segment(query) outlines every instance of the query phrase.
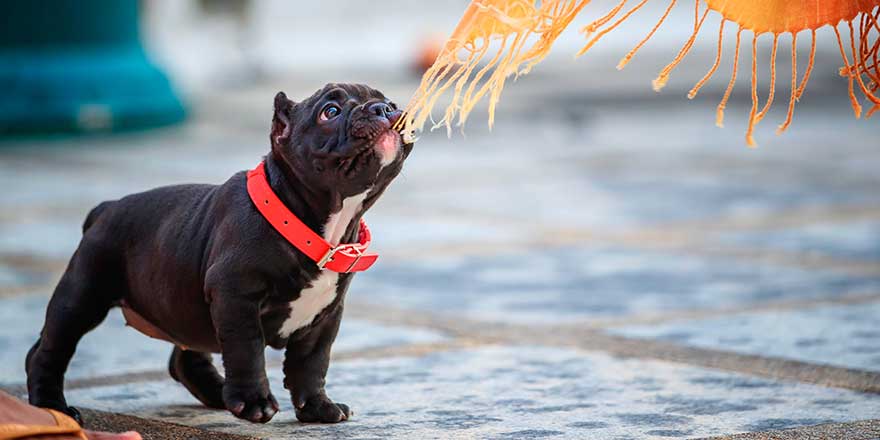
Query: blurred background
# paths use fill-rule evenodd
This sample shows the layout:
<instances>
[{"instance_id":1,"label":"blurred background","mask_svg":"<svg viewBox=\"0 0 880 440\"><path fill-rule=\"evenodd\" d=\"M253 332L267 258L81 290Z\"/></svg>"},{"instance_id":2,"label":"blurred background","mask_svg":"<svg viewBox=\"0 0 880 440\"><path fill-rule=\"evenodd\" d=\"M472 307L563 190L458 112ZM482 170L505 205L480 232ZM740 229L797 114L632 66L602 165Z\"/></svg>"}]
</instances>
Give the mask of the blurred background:
<instances>
[{"instance_id":1,"label":"blurred background","mask_svg":"<svg viewBox=\"0 0 880 440\"><path fill-rule=\"evenodd\" d=\"M616 62L647 33L668 4L652 2L576 61L572 56L585 41L574 27L565 32L548 58L530 74L507 84L491 132L486 125L485 103L473 113L465 130L423 132L399 179L367 215L381 259L375 269L360 275L349 292L347 314L335 352L352 360L330 370L344 379L337 392L368 407L383 399L380 387L362 396L357 368L360 356L387 357L395 389L410 397L345 429L373 429L390 436L414 429L466 429L477 435L552 425L551 432L664 437L656 428L696 436L786 428L876 416L880 351L880 159L877 121L853 119L832 29L821 28L814 72L787 134L772 133L784 119L789 95L789 35L780 37L776 104L756 131L757 149L746 149L744 137L750 103L747 53L741 54L739 76L721 129L715 127L715 108L730 78L735 26L727 26L721 68L693 101L685 94L714 61L719 15L711 13L696 44L660 94L652 91L651 82L691 34L693 6L682 3L624 71L615 70ZM220 183L239 170L251 168L267 153L273 94L282 89L293 99L305 98L328 82L366 82L403 106L415 90L426 61L466 9L467 1L284 1L73 0L6 4L0 28L0 217L0 321L0 385L22 394L24 354L39 332L47 299L79 239L83 216L98 202L161 185L189 182ZM115 311L103 326L85 338L71 367L72 393L85 406L238 433L243 425L211 426L206 416L177 387L161 393L169 345L135 334ZM517 412L517 402L561 399L548 383L517 390L518 376L542 377L534 362L586 363L554 381L585 383L591 371L618 371L615 348L590 345L595 335L645 344L644 358L665 359L659 344L706 350L732 362L721 369L782 385L764 402L707 414L701 405L675 405L669 395L684 400L739 398L736 380L727 388L676 380L677 367L635 365L644 376L616 383L583 396L565 395L566 403L615 400L619 409L566 406L564 417L540 420ZM786 386L784 380L805 380L785 370L800 365L864 372L868 386ZM458 413L432 414L420 404L436 398L460 412L455 395L484 383L469 402L468 414L483 415L481 423L464 423ZM759 97L766 100L771 36L759 39ZM627 407L678 417L629 423L618 412ZM578 28L608 11L616 2L595 0L576 22ZM773 361L772 374L757 372L737 355ZM407 409L439 422L415 427L403 421ZM535 336L529 350L511 349L524 329ZM467 366L467 375L435 377L448 364ZM665 385L629 393L646 376ZM446 401L428 389L439 381L448 383ZM597 361L580 349L610 352L613 359ZM808 59L809 37L801 35L799 60ZM433 363L394 360L396 356L427 356ZM550 333L575 335L566 342L551 342ZM675 362L707 367L702 360L687 358ZM405 372L425 375L397 384ZM604 424L565 424L582 418Z\"/></svg>"}]
</instances>

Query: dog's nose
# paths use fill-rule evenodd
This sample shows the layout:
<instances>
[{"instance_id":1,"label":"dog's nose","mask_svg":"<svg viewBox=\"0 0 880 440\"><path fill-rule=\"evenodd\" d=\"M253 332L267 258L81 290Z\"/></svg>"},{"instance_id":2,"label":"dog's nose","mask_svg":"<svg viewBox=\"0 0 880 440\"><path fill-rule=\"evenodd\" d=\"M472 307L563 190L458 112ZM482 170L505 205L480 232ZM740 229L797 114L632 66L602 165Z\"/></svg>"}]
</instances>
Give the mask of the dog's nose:
<instances>
[{"instance_id":1,"label":"dog's nose","mask_svg":"<svg viewBox=\"0 0 880 440\"><path fill-rule=\"evenodd\" d=\"M391 114L394 112L390 105L386 103L382 102L378 102L370 105L369 107L369 111L377 116L387 118L385 119L390 119Z\"/></svg>"}]
</instances>

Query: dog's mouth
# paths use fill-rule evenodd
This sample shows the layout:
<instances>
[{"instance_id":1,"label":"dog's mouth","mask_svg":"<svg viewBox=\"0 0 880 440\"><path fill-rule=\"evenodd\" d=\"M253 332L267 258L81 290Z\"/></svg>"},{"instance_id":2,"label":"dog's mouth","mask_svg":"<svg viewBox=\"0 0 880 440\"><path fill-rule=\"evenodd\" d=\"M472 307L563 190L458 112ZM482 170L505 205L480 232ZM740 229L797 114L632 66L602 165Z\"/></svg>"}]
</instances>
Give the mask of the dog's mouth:
<instances>
[{"instance_id":1,"label":"dog's mouth","mask_svg":"<svg viewBox=\"0 0 880 440\"><path fill-rule=\"evenodd\" d=\"M372 143L373 148L379 156L381 166L386 166L394 161L399 153L403 143L401 134L397 131L392 129L388 129L381 133Z\"/></svg>"},{"instance_id":2,"label":"dog's mouth","mask_svg":"<svg viewBox=\"0 0 880 440\"><path fill-rule=\"evenodd\" d=\"M343 171L346 176L351 176L355 175L368 165L371 160L378 160L381 167L385 167L394 161L400 153L403 143L401 134L395 130L391 129L384 129L379 132L342 162Z\"/></svg>"}]
</instances>

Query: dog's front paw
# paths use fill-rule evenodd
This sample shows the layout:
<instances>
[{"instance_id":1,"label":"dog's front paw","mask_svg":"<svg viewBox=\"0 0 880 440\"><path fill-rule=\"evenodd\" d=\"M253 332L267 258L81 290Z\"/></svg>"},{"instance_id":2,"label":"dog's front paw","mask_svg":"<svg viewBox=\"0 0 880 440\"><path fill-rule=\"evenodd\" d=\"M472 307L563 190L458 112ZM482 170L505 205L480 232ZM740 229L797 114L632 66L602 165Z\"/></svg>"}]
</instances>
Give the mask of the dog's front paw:
<instances>
[{"instance_id":1,"label":"dog's front paw","mask_svg":"<svg viewBox=\"0 0 880 440\"><path fill-rule=\"evenodd\" d=\"M223 392L223 400L227 409L237 417L256 423L267 423L278 412L279 406L276 400L267 387L252 386L248 387L234 386L227 383L224 387Z\"/></svg>"},{"instance_id":2,"label":"dog's front paw","mask_svg":"<svg viewBox=\"0 0 880 440\"><path fill-rule=\"evenodd\" d=\"M353 414L349 407L345 404L332 402L326 395L322 394L309 398L301 408L296 408L296 414L298 421L306 423L337 423L349 419Z\"/></svg>"}]
</instances>

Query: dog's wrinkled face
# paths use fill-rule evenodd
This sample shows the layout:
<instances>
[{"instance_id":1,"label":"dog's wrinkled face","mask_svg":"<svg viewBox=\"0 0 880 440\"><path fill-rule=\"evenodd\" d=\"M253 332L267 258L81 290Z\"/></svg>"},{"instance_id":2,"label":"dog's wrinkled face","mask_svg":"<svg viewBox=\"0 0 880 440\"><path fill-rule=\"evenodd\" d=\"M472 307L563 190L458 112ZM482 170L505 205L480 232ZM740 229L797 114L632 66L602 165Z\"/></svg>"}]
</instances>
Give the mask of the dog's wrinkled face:
<instances>
[{"instance_id":1,"label":"dog's wrinkled face","mask_svg":"<svg viewBox=\"0 0 880 440\"><path fill-rule=\"evenodd\" d=\"M284 162L303 182L315 189L334 191L345 197L361 193L370 188L381 191L400 171L404 160L412 150L412 143L405 143L400 133L392 128L402 116L402 112L380 92L364 85L331 83L299 103L291 102L282 91L276 97L271 136L273 155Z\"/></svg>"}]
</instances>

